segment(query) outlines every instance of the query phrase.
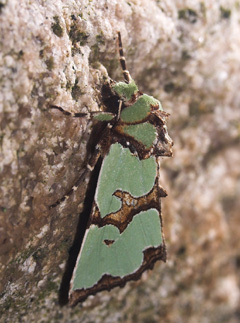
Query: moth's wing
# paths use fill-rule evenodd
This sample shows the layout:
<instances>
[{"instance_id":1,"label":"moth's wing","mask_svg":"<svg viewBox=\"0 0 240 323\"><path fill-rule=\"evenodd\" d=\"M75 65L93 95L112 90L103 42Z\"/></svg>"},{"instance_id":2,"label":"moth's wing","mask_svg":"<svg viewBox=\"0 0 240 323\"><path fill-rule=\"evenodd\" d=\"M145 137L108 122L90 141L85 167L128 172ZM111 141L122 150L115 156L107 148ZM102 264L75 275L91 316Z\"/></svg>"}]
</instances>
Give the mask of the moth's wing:
<instances>
[{"instance_id":1,"label":"moth's wing","mask_svg":"<svg viewBox=\"0 0 240 323\"><path fill-rule=\"evenodd\" d=\"M70 299L70 304L73 305L102 290L109 290L116 286L123 286L127 281L138 279L145 270L151 268L158 259L166 261L166 254L162 228L160 197L166 196L166 192L158 185L159 167L155 156L140 161L137 156L133 155L128 148L123 148L118 142L111 146L108 155L104 158L97 185L91 216L91 223L85 234L80 252L76 264L71 282Z\"/></svg>"}]
</instances>

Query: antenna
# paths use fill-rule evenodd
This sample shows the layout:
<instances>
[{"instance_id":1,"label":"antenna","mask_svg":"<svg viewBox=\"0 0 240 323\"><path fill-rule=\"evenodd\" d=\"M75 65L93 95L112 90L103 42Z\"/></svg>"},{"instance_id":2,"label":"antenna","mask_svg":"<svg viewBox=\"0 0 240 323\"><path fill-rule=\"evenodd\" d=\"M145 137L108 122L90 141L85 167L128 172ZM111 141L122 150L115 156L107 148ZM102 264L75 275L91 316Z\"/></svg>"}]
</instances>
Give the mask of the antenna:
<instances>
[{"instance_id":1,"label":"antenna","mask_svg":"<svg viewBox=\"0 0 240 323\"><path fill-rule=\"evenodd\" d=\"M121 37L121 34L118 30L118 41L120 61L121 66L124 78L127 84L128 83L129 83L131 79L130 74L126 67L126 63L123 51L123 49Z\"/></svg>"}]
</instances>

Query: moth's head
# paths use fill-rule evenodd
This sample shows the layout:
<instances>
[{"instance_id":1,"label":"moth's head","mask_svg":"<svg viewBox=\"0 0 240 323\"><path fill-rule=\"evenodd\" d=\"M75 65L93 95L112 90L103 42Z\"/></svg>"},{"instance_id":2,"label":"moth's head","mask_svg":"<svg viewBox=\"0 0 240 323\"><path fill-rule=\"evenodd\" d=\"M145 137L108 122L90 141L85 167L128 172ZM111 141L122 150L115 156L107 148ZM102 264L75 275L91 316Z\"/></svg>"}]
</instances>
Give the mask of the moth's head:
<instances>
[{"instance_id":1,"label":"moth's head","mask_svg":"<svg viewBox=\"0 0 240 323\"><path fill-rule=\"evenodd\" d=\"M130 83L120 82L115 83L112 87L114 91L119 97L121 99L125 102L130 101L132 97L136 95L138 91L138 88L133 79L130 79Z\"/></svg>"},{"instance_id":2,"label":"moth's head","mask_svg":"<svg viewBox=\"0 0 240 323\"><path fill-rule=\"evenodd\" d=\"M123 101L123 107L125 107L125 103L129 101L135 101L135 100L139 93L138 88L134 81L131 79L129 83L121 82L116 82L110 79L110 81L106 82L103 84L101 92L102 96L102 101L106 108L106 111L117 114L118 112L119 104L119 100Z\"/></svg>"}]
</instances>

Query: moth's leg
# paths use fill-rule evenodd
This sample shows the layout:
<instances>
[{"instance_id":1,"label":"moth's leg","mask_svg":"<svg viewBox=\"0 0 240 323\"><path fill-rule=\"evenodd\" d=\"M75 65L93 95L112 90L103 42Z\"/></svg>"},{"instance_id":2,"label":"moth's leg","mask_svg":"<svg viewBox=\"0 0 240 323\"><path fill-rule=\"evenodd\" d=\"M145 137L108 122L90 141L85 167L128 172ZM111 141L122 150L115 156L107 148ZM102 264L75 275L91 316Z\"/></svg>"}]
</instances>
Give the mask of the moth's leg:
<instances>
[{"instance_id":1,"label":"moth's leg","mask_svg":"<svg viewBox=\"0 0 240 323\"><path fill-rule=\"evenodd\" d=\"M121 38L121 34L122 33L118 32L118 40L119 54L120 58L119 58L123 74L125 80L128 84L130 82L131 78L129 71L127 70L125 56L124 57L122 42Z\"/></svg>"},{"instance_id":2,"label":"moth's leg","mask_svg":"<svg viewBox=\"0 0 240 323\"><path fill-rule=\"evenodd\" d=\"M87 117L91 114L87 113L72 113L68 111L67 111L60 107L55 105L50 105L50 108L59 110L60 111L65 115L69 116L82 118L83 117Z\"/></svg>"},{"instance_id":3,"label":"moth's leg","mask_svg":"<svg viewBox=\"0 0 240 323\"><path fill-rule=\"evenodd\" d=\"M89 119L96 118L96 116L103 115L108 115L108 116L112 115L112 119L114 116L115 115L108 112L102 111L93 111L85 113L74 113L67 111L61 107L54 105L50 105L49 107L53 109L56 109L60 111L65 115L70 116L77 118L82 118L87 117ZM106 120L101 120L104 121Z\"/></svg>"},{"instance_id":4,"label":"moth's leg","mask_svg":"<svg viewBox=\"0 0 240 323\"><path fill-rule=\"evenodd\" d=\"M119 100L119 104L117 118L117 122L120 118L121 111L122 109L122 105L123 101L121 100Z\"/></svg>"},{"instance_id":5,"label":"moth's leg","mask_svg":"<svg viewBox=\"0 0 240 323\"><path fill-rule=\"evenodd\" d=\"M79 185L86 177L89 172L93 170L100 156L101 152L100 148L101 146L100 142L109 130L107 126L98 140L98 144L95 148L94 152L88 160L88 162L85 162L85 166L83 171L77 180L72 187L62 198L58 200L53 204L49 206L49 208L53 208L57 206L64 201L76 190ZM109 115L109 113L101 112L97 111L86 113L72 113L67 111L60 107L58 106L52 105L49 107L57 109L63 113L64 115L76 117L83 117L90 116L90 118L100 114L105 114ZM120 104L120 110L121 108L121 102Z\"/></svg>"},{"instance_id":6,"label":"moth's leg","mask_svg":"<svg viewBox=\"0 0 240 323\"><path fill-rule=\"evenodd\" d=\"M60 199L58 200L53 204L48 207L51 209L57 206L61 203L68 199L71 194L76 190L80 183L84 182L83 181L86 177L89 172L93 170L100 156L100 152L99 148L96 148L93 154L90 158L86 166L80 176L69 191Z\"/></svg>"}]
</instances>

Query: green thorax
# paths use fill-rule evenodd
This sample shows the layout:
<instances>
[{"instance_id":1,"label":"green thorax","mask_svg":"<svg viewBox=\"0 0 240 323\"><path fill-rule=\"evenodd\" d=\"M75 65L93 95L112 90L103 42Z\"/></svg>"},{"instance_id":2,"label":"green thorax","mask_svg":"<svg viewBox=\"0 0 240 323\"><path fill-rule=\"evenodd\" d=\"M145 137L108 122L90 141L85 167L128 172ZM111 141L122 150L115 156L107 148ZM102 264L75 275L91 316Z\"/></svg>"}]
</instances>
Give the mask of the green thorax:
<instances>
[{"instance_id":1,"label":"green thorax","mask_svg":"<svg viewBox=\"0 0 240 323\"><path fill-rule=\"evenodd\" d=\"M161 105L159 101L151 96L144 94L137 98L136 102L130 106L122 110L120 117L121 121L125 123L137 123L142 121L147 118L153 108L157 110L163 110Z\"/></svg>"},{"instance_id":2,"label":"green thorax","mask_svg":"<svg viewBox=\"0 0 240 323\"><path fill-rule=\"evenodd\" d=\"M120 123L118 126L118 130L124 135L132 137L133 139L142 144L148 149L153 146L153 144L157 136L156 126L150 122L150 116L152 111L163 110L160 102L156 99L151 96L145 94L141 94L138 89L134 81L131 79L130 83L119 82L114 85L113 89L119 97L119 100L123 100L123 108L120 114Z\"/></svg>"}]
</instances>

